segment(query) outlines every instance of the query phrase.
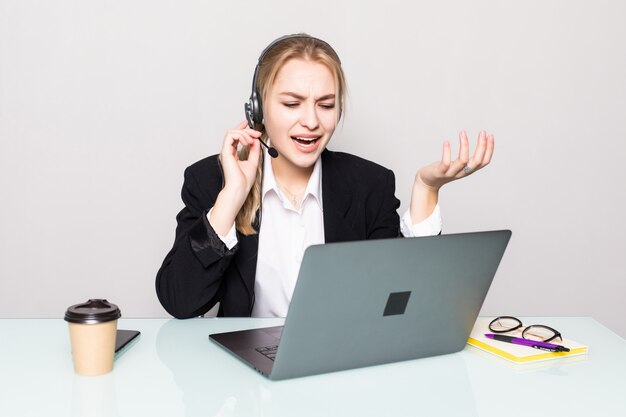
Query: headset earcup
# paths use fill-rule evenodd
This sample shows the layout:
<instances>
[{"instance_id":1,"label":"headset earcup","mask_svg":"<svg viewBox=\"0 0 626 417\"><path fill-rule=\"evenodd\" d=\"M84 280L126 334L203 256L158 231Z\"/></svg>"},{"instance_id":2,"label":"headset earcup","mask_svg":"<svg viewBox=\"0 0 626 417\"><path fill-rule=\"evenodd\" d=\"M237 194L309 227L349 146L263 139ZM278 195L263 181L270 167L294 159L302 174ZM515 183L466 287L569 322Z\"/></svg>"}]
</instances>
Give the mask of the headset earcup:
<instances>
[{"instance_id":1,"label":"headset earcup","mask_svg":"<svg viewBox=\"0 0 626 417\"><path fill-rule=\"evenodd\" d=\"M263 113L261 101L256 91L253 91L250 100L252 111L252 117L254 122L260 125L263 123Z\"/></svg>"}]
</instances>

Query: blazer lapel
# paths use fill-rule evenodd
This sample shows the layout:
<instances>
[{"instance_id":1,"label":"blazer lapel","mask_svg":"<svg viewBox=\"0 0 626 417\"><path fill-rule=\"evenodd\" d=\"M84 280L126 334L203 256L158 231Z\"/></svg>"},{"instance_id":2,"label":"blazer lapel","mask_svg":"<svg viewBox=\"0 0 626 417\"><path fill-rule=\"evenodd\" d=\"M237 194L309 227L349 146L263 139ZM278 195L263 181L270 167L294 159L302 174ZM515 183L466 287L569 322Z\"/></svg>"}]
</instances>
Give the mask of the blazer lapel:
<instances>
[{"instance_id":1,"label":"blazer lapel","mask_svg":"<svg viewBox=\"0 0 626 417\"><path fill-rule=\"evenodd\" d=\"M322 194L324 226L325 239L326 243L355 240L360 239L347 215L352 203L352 192L344 177L338 169L338 161L336 161L336 156L332 151L325 150L322 154Z\"/></svg>"}]
</instances>

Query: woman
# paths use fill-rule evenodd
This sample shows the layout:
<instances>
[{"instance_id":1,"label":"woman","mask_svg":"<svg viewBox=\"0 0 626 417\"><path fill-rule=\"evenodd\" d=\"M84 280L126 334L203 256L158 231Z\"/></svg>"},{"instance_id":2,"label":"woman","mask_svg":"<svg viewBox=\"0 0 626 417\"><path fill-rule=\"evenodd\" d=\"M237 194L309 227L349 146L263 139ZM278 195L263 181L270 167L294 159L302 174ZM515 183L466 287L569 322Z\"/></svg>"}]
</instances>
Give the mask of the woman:
<instances>
[{"instance_id":1,"label":"woman","mask_svg":"<svg viewBox=\"0 0 626 417\"><path fill-rule=\"evenodd\" d=\"M400 204L395 195L395 179L392 171L356 156L325 150L343 111L346 88L345 79L338 56L326 42L303 34L280 37L264 50L255 71L251 101L246 106L248 119L226 133L221 153L201 160L186 169L182 195L186 207L178 214L175 243L157 274L156 289L160 302L169 313L180 319L203 315L220 301L219 316L286 316L304 250L310 245L330 242L439 234L441 225L438 204L438 191L446 183L466 176L489 164L493 150L493 137L481 132L475 153L470 160L468 137L461 132L459 157L451 162L449 142L444 143L442 160L421 168L415 176L409 211L400 219L396 211ZM267 140L273 149L262 151Z\"/></svg>"}]
</instances>

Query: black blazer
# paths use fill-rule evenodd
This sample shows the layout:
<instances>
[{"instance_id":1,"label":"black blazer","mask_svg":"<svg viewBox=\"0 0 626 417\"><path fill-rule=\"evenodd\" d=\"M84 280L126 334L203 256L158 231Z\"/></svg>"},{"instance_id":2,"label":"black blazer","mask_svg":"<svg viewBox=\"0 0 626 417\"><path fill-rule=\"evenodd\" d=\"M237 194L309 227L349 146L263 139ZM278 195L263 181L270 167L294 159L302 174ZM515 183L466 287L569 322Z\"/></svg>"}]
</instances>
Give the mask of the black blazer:
<instances>
[{"instance_id":1,"label":"black blazer","mask_svg":"<svg viewBox=\"0 0 626 417\"><path fill-rule=\"evenodd\" d=\"M212 228L206 217L208 210L212 208L223 185L223 175L216 154L197 162L186 169L184 183L181 194L185 207L177 216L176 238L173 247L167 255L156 277L156 292L163 307L173 316L179 318L195 317L205 313L220 301L219 316L250 316L254 302L254 290L258 245L258 234L245 236L237 232L238 244L229 251ZM397 237L401 236L397 211L400 202L395 196L395 178L392 171L374 163L349 154L325 150L322 154L322 193L325 242L336 242ZM255 229L259 229L258 220Z\"/></svg>"}]
</instances>

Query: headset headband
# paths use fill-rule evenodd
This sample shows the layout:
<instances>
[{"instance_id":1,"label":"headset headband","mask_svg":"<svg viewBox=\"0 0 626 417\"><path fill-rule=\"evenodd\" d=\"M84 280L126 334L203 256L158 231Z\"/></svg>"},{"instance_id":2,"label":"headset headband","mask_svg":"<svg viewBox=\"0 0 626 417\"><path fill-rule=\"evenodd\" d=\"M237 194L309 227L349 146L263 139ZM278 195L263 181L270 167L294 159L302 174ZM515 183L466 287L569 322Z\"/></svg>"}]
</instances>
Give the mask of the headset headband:
<instances>
[{"instance_id":1,"label":"headset headband","mask_svg":"<svg viewBox=\"0 0 626 417\"><path fill-rule=\"evenodd\" d=\"M326 46L332 53L339 63L342 64L337 54L333 48L326 42L318 38L305 34L292 34L290 35L285 35L275 40L266 47L262 52L258 60L258 65L260 65L267 54L271 50L278 44L285 40L290 39L300 39L298 38L307 39L311 39L319 42Z\"/></svg>"}]
</instances>

